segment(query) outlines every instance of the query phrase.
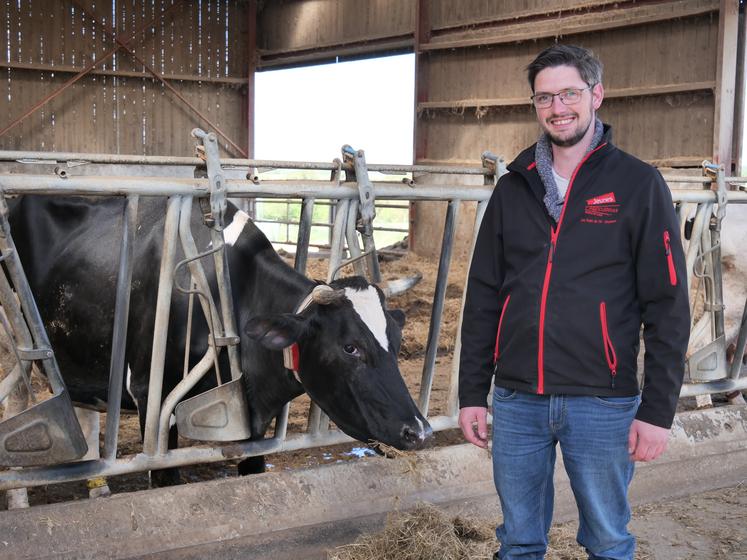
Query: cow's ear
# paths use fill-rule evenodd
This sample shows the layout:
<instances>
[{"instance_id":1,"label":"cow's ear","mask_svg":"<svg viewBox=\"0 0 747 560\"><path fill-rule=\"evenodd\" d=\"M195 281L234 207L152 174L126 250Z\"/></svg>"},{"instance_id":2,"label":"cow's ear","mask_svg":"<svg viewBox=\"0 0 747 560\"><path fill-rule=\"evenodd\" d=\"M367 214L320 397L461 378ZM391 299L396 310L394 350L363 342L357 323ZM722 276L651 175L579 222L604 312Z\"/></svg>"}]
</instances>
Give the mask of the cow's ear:
<instances>
[{"instance_id":1,"label":"cow's ear","mask_svg":"<svg viewBox=\"0 0 747 560\"><path fill-rule=\"evenodd\" d=\"M279 315L257 316L248 320L244 327L244 333L252 339L258 342L269 349L278 350L289 346L298 340L305 327L305 320L301 316L290 314L277 314Z\"/></svg>"},{"instance_id":2,"label":"cow's ear","mask_svg":"<svg viewBox=\"0 0 747 560\"><path fill-rule=\"evenodd\" d=\"M406 318L405 314L402 310L398 309L388 309L387 311L394 320L399 326L400 328L404 328Z\"/></svg>"}]
</instances>

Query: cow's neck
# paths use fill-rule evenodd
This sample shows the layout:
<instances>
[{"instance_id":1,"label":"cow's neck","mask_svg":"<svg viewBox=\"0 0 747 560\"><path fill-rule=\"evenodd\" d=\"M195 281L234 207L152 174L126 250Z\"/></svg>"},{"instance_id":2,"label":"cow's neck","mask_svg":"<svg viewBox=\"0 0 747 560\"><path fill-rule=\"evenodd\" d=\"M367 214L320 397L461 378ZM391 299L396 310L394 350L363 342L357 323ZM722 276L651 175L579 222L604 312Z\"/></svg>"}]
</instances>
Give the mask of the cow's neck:
<instances>
[{"instance_id":1,"label":"cow's neck","mask_svg":"<svg viewBox=\"0 0 747 560\"><path fill-rule=\"evenodd\" d=\"M242 339L242 370L246 372L253 438L261 437L286 403L303 393L301 385L293 379L283 365L281 352L271 351L252 341L243 332L243 326L250 317L258 315L295 312L299 303L313 288L315 283L294 270L277 254L265 236L251 221L247 221L229 251L231 276L240 281L232 286L234 298L238 312L237 323Z\"/></svg>"}]
</instances>

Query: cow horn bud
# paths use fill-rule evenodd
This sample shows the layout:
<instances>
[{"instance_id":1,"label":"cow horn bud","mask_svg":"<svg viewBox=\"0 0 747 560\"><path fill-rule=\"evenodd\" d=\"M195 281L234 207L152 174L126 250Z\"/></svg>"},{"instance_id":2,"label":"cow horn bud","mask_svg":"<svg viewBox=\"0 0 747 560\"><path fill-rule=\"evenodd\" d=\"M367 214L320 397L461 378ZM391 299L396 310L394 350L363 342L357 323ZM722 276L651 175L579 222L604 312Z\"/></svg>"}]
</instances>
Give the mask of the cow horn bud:
<instances>
[{"instance_id":1,"label":"cow horn bud","mask_svg":"<svg viewBox=\"0 0 747 560\"><path fill-rule=\"evenodd\" d=\"M340 300L344 295L344 290L336 290L325 284L320 284L313 289L311 294L312 298L311 301L320 305L327 305Z\"/></svg>"},{"instance_id":2,"label":"cow horn bud","mask_svg":"<svg viewBox=\"0 0 747 560\"><path fill-rule=\"evenodd\" d=\"M422 279L422 273L418 273L413 276L401 278L385 282L380 287L387 298L399 295L409 290L419 283Z\"/></svg>"}]
</instances>

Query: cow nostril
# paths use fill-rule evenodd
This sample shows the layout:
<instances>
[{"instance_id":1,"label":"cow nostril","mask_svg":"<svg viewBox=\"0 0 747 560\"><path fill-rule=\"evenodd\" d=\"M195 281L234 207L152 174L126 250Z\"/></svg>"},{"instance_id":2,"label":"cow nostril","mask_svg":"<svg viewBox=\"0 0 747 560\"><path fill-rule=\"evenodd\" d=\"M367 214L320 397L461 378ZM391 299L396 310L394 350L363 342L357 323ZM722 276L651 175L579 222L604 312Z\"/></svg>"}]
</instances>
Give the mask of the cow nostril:
<instances>
[{"instance_id":1,"label":"cow nostril","mask_svg":"<svg viewBox=\"0 0 747 560\"><path fill-rule=\"evenodd\" d=\"M405 425L402 429L401 434L403 443L409 448L419 448L423 446L427 440L431 438L433 434L431 427L429 425L423 426L422 425L416 426Z\"/></svg>"},{"instance_id":2,"label":"cow nostril","mask_svg":"<svg viewBox=\"0 0 747 560\"><path fill-rule=\"evenodd\" d=\"M402 431L402 437L406 442L411 443L415 443L420 439L420 435L418 431L409 426L405 426Z\"/></svg>"}]
</instances>

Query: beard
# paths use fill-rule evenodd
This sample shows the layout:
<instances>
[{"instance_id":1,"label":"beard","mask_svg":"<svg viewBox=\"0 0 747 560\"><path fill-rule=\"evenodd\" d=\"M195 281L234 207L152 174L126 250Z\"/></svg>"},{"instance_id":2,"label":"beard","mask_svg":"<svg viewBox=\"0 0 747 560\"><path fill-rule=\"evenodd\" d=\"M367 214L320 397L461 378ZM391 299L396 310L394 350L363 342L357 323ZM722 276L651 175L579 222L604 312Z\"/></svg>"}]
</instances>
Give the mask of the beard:
<instances>
[{"instance_id":1,"label":"beard","mask_svg":"<svg viewBox=\"0 0 747 560\"><path fill-rule=\"evenodd\" d=\"M593 115L584 126L581 122L579 126L571 136L561 137L555 135L545 128L545 130L551 142L558 147L567 147L574 146L583 139L594 121ZM557 118L554 114L551 118Z\"/></svg>"}]
</instances>

